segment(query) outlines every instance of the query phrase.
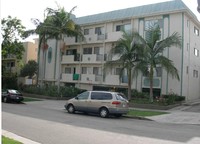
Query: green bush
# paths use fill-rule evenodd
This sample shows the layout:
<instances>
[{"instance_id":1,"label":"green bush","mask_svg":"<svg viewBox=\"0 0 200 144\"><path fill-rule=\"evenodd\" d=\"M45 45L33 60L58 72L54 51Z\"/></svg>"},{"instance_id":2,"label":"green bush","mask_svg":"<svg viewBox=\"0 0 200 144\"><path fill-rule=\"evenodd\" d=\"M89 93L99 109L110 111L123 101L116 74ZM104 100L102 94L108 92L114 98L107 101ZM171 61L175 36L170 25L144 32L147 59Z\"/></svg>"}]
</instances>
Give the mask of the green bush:
<instances>
[{"instance_id":1,"label":"green bush","mask_svg":"<svg viewBox=\"0 0 200 144\"><path fill-rule=\"evenodd\" d=\"M86 90L79 89L74 87L70 87L62 86L60 88L60 94L58 94L58 87L56 86L48 86L40 87L31 85L29 86L25 86L22 88L24 92L34 94L49 96L54 97L66 97L71 98L69 97L74 97L80 93L86 91Z\"/></svg>"}]
</instances>

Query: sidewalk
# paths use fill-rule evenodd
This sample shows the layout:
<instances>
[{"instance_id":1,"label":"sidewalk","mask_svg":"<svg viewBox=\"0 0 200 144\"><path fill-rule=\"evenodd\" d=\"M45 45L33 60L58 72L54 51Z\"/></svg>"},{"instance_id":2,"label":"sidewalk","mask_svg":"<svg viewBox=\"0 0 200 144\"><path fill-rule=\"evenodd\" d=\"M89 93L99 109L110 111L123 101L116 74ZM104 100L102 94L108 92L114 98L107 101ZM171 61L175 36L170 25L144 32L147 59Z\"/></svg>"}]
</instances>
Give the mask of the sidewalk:
<instances>
[{"instance_id":1,"label":"sidewalk","mask_svg":"<svg viewBox=\"0 0 200 144\"><path fill-rule=\"evenodd\" d=\"M2 130L2 135L9 138L16 140L23 143L24 144L41 144L37 142L31 140L17 135L13 133L9 132L5 130Z\"/></svg>"},{"instance_id":2,"label":"sidewalk","mask_svg":"<svg viewBox=\"0 0 200 144\"><path fill-rule=\"evenodd\" d=\"M198 101L189 102L185 103L182 105L171 109L166 111L167 112L169 112L169 114L159 115L157 116L145 117L154 121L156 121L162 123L168 123L185 124L193 124L200 125L200 112L189 112L185 110L189 109L191 106L198 105L200 104L200 100L196 100Z\"/></svg>"}]
</instances>

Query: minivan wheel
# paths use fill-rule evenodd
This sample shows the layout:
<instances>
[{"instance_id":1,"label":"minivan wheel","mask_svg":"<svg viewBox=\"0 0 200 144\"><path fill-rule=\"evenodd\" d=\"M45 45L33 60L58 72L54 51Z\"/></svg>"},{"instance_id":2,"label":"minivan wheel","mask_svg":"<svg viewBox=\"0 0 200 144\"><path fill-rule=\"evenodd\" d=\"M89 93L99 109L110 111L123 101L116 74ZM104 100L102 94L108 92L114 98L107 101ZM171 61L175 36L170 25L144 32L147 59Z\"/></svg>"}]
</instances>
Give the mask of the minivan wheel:
<instances>
[{"instance_id":1,"label":"minivan wheel","mask_svg":"<svg viewBox=\"0 0 200 144\"><path fill-rule=\"evenodd\" d=\"M75 109L73 105L71 104L67 106L67 111L70 113L74 113L75 111Z\"/></svg>"},{"instance_id":2,"label":"minivan wheel","mask_svg":"<svg viewBox=\"0 0 200 144\"><path fill-rule=\"evenodd\" d=\"M99 113L102 118L104 118L108 117L109 113L108 109L106 108L101 108Z\"/></svg>"},{"instance_id":3,"label":"minivan wheel","mask_svg":"<svg viewBox=\"0 0 200 144\"><path fill-rule=\"evenodd\" d=\"M7 97L4 97L3 100L3 102L7 103L8 101Z\"/></svg>"}]
</instances>

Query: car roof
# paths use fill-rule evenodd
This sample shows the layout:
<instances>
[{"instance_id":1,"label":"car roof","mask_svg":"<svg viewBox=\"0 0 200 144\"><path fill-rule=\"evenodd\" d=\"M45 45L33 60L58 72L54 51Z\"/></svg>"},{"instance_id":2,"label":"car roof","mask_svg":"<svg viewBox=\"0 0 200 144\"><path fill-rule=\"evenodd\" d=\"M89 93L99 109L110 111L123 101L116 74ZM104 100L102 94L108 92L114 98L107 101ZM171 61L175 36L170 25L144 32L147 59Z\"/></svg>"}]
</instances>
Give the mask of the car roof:
<instances>
[{"instance_id":1,"label":"car roof","mask_svg":"<svg viewBox=\"0 0 200 144\"><path fill-rule=\"evenodd\" d=\"M87 91L90 92L96 92L109 93L117 93L119 92L107 91L101 91L95 90L93 91Z\"/></svg>"}]
</instances>

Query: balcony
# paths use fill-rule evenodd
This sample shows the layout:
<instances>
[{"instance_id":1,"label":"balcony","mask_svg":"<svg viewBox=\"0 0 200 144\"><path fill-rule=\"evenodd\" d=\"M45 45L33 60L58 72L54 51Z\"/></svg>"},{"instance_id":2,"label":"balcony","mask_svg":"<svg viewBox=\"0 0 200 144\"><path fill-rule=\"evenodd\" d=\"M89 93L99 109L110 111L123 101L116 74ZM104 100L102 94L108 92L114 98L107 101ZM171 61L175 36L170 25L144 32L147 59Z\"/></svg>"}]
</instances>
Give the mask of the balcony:
<instances>
[{"instance_id":1,"label":"balcony","mask_svg":"<svg viewBox=\"0 0 200 144\"><path fill-rule=\"evenodd\" d=\"M154 77L153 80L153 88L161 88L161 77ZM150 88L150 84L149 77L143 77L142 82L142 88Z\"/></svg>"},{"instance_id":2,"label":"balcony","mask_svg":"<svg viewBox=\"0 0 200 144\"><path fill-rule=\"evenodd\" d=\"M78 55L63 55L62 58L62 63L61 61L62 64L71 63L79 62L80 60L80 54L76 54Z\"/></svg>"},{"instance_id":3,"label":"balcony","mask_svg":"<svg viewBox=\"0 0 200 144\"><path fill-rule=\"evenodd\" d=\"M119 40L122 36L122 32L120 31L116 31L118 32L111 32L106 34L106 42L110 42Z\"/></svg>"},{"instance_id":4,"label":"balcony","mask_svg":"<svg viewBox=\"0 0 200 144\"><path fill-rule=\"evenodd\" d=\"M94 54L85 54L83 55L82 56L82 63L101 63L103 60L103 56L101 53L100 55Z\"/></svg>"},{"instance_id":5,"label":"balcony","mask_svg":"<svg viewBox=\"0 0 200 144\"><path fill-rule=\"evenodd\" d=\"M67 82L77 82L79 79L80 75L78 74L62 74L62 81Z\"/></svg>"},{"instance_id":6,"label":"balcony","mask_svg":"<svg viewBox=\"0 0 200 144\"><path fill-rule=\"evenodd\" d=\"M91 74L81 74L81 83L86 83L91 84L95 82L95 75Z\"/></svg>"},{"instance_id":7,"label":"balcony","mask_svg":"<svg viewBox=\"0 0 200 144\"><path fill-rule=\"evenodd\" d=\"M107 75L105 78L105 84L112 85L119 85L120 83L119 75Z\"/></svg>"}]
</instances>

